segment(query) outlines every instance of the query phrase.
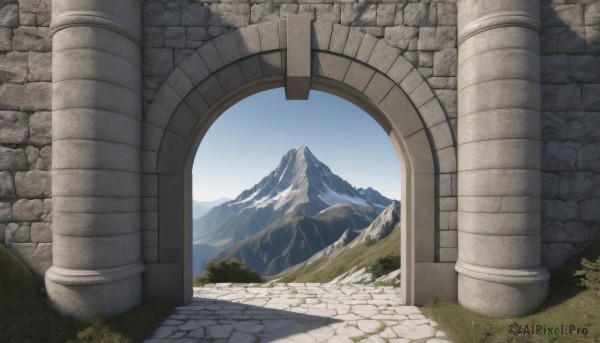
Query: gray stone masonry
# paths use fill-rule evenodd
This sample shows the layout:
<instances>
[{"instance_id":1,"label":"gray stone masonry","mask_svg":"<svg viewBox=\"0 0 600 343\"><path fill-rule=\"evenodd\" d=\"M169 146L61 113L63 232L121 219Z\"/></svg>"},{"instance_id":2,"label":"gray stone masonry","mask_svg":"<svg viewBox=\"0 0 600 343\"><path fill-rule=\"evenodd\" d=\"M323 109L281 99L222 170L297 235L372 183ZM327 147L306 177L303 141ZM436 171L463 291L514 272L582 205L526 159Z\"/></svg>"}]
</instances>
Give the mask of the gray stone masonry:
<instances>
[{"instance_id":1,"label":"gray stone masonry","mask_svg":"<svg viewBox=\"0 0 600 343\"><path fill-rule=\"evenodd\" d=\"M541 16L543 26L541 35L542 131L543 148L542 159L542 263L552 270L562 266L567 259L590 244L600 239L600 53L600 3L596 1L566 1L549 0L542 1Z\"/></svg>"},{"instance_id":2,"label":"gray stone masonry","mask_svg":"<svg viewBox=\"0 0 600 343\"><path fill-rule=\"evenodd\" d=\"M51 114L51 40L48 27L50 23L51 0L8 0L0 2L0 242L6 245L10 251L22 260L38 277L42 277L47 268L52 264L51 211Z\"/></svg>"}]
</instances>

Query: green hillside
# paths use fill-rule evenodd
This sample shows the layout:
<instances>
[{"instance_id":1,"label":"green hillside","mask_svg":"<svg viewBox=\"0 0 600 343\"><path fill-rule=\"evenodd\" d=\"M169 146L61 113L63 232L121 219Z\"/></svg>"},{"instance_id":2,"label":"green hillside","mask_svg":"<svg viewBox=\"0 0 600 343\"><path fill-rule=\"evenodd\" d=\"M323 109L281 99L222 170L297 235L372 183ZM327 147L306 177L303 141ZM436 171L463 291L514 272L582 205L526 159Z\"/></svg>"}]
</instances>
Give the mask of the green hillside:
<instances>
[{"instance_id":1,"label":"green hillside","mask_svg":"<svg viewBox=\"0 0 600 343\"><path fill-rule=\"evenodd\" d=\"M400 255L400 226L396 226L392 232L386 237L380 241L369 244L361 244L351 248L347 248L338 255L332 258L324 257L308 265L304 263L287 269L273 277L281 282L328 282L357 265L358 269L372 265L377 259L392 254L396 254Z\"/></svg>"},{"instance_id":2,"label":"green hillside","mask_svg":"<svg viewBox=\"0 0 600 343\"><path fill-rule=\"evenodd\" d=\"M215 259L224 259L235 258L245 263L263 275L274 275L289 267L307 260L314 254L337 240L347 228L360 229L369 225L378 214L369 207L363 207L343 205L336 205L313 217L302 216L291 219L279 224L273 225L221 252Z\"/></svg>"}]
</instances>

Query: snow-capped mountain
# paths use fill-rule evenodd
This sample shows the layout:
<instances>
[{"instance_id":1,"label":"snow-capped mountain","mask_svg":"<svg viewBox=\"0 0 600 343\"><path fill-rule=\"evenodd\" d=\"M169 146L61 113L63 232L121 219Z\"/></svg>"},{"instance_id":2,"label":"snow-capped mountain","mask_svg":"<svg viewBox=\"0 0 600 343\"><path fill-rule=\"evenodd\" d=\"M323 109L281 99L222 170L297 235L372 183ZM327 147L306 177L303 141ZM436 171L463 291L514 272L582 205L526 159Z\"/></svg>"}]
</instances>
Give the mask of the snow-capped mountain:
<instances>
[{"instance_id":1,"label":"snow-capped mountain","mask_svg":"<svg viewBox=\"0 0 600 343\"><path fill-rule=\"evenodd\" d=\"M305 145L286 152L277 168L250 189L244 191L235 199L213 208L202 217L194 221L194 241L224 247L231 245L255 234L268 226L299 216L312 216L333 205L340 204L368 206L379 212L389 205L391 201L372 189L357 189L331 171L329 167L318 160Z\"/></svg>"}]
</instances>

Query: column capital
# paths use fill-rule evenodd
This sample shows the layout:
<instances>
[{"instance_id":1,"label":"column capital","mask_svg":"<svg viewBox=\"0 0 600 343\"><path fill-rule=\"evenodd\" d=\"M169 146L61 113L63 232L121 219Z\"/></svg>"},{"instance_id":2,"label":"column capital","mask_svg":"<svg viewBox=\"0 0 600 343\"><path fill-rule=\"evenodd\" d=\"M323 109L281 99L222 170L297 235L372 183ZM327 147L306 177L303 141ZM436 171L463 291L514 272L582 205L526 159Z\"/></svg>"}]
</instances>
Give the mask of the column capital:
<instances>
[{"instance_id":1,"label":"column capital","mask_svg":"<svg viewBox=\"0 0 600 343\"><path fill-rule=\"evenodd\" d=\"M458 45L460 45L469 38L479 33L489 30L501 27L522 27L534 30L539 33L542 27L541 23L538 17L527 11L499 11L479 18L469 23L460 29L458 33Z\"/></svg>"}]
</instances>

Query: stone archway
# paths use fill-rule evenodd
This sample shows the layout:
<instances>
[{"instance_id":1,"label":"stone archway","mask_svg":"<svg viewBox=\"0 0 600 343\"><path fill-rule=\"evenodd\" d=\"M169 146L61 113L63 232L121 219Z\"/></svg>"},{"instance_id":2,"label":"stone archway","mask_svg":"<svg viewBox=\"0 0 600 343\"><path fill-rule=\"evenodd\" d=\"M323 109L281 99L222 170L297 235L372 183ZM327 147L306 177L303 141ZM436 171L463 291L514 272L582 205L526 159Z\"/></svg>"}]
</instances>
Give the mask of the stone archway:
<instances>
[{"instance_id":1,"label":"stone archway","mask_svg":"<svg viewBox=\"0 0 600 343\"><path fill-rule=\"evenodd\" d=\"M436 197L439 192L439 175L456 172L454 141L446 118L432 91L414 67L400 55L400 51L381 40L352 29L316 21L312 26L312 71L310 77L310 87L337 95L361 107L377 121L389 136L402 162L402 228L402 293L407 304L421 304L432 295L456 298L456 276L453 263L436 263L435 240L436 220L439 216ZM285 85L285 41L278 22L268 22L249 26L222 36L199 49L173 71L158 93L143 123L142 150L142 170L145 180L143 193L158 197L156 216L158 232L158 246L155 264L147 260L143 287L147 296L166 296L183 304L191 298L191 165L199 142L216 118L235 102L259 91Z\"/></svg>"}]
</instances>

